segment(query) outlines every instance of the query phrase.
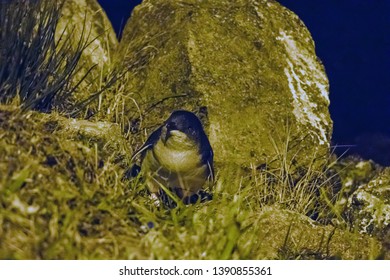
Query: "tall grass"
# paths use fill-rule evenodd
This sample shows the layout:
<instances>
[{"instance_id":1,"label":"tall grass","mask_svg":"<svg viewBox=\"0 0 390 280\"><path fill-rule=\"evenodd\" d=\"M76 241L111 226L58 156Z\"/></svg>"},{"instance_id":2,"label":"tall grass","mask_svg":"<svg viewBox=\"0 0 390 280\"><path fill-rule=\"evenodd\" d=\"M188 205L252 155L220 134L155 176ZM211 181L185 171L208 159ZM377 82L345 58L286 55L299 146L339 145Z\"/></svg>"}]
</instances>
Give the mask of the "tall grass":
<instances>
[{"instance_id":1,"label":"tall grass","mask_svg":"<svg viewBox=\"0 0 390 280\"><path fill-rule=\"evenodd\" d=\"M71 39L72 30L68 30L65 36L65 31L56 39L56 27L61 15L61 9L64 1L34 0L18 0L16 1L0 1L0 102L5 103L17 102L23 110L33 109L48 113L54 108L60 108L68 102L70 97L80 83L73 81L74 76L82 67L79 63L81 55L89 43L84 31L75 47Z\"/></svg>"}]
</instances>

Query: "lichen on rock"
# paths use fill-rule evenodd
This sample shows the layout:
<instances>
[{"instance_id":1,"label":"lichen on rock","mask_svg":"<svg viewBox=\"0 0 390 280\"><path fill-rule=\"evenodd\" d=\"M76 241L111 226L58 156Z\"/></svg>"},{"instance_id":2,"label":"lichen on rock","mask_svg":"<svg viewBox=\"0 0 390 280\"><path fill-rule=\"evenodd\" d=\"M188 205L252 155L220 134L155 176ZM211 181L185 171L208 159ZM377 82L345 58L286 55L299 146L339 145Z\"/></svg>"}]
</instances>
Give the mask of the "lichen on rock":
<instances>
[{"instance_id":1,"label":"lichen on rock","mask_svg":"<svg viewBox=\"0 0 390 280\"><path fill-rule=\"evenodd\" d=\"M346 211L352 225L355 228L361 233L372 234L382 238L388 238L390 242L390 169L386 168L385 170L366 184L361 185L349 198L348 203L348 207Z\"/></svg>"}]
</instances>

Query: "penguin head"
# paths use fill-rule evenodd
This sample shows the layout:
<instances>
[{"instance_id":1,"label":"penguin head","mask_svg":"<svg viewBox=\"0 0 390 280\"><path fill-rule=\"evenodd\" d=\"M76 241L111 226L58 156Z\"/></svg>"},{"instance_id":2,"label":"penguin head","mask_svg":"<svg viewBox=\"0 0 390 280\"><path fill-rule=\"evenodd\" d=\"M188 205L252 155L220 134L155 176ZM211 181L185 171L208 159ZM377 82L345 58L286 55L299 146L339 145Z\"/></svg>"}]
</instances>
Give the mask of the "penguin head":
<instances>
[{"instance_id":1,"label":"penguin head","mask_svg":"<svg viewBox=\"0 0 390 280\"><path fill-rule=\"evenodd\" d=\"M172 142L185 144L190 145L199 145L200 140L205 134L201 123L198 117L194 113L184 110L175 110L170 116L164 123L162 129L162 133L161 138L164 143Z\"/></svg>"}]
</instances>

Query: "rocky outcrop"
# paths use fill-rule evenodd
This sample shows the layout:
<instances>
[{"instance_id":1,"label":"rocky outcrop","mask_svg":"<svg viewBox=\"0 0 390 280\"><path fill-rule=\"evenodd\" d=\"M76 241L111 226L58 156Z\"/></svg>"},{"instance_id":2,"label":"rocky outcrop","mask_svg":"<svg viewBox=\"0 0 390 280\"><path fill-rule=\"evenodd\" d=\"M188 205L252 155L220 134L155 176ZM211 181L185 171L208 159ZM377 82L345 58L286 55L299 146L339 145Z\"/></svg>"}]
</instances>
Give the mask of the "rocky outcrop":
<instances>
[{"instance_id":1,"label":"rocky outcrop","mask_svg":"<svg viewBox=\"0 0 390 280\"><path fill-rule=\"evenodd\" d=\"M288 162L306 167L313 163L321 165L328 152L332 123L329 115L328 80L323 67L316 55L313 41L308 30L295 14L274 1L236 0L201 1L187 0L178 1L146 0L136 7L124 30L119 55L124 60L132 78L128 85L129 96L125 106L125 114L137 125L142 118L141 127L152 128L163 121L173 109L183 108L198 112L207 125L211 143L214 149L216 162L237 163L243 165L271 163L285 155ZM139 118L138 107L147 112Z\"/></svg>"},{"instance_id":2,"label":"rocky outcrop","mask_svg":"<svg viewBox=\"0 0 390 280\"><path fill-rule=\"evenodd\" d=\"M240 238L238 242L238 248L242 256L250 255L252 259L365 259L378 257L381 253L381 244L373 238L344 230L338 229L332 226L324 226L317 223L305 216L291 211L278 209L274 207L265 207L259 215L243 222L243 228L248 227L245 232ZM259 237L257 240L245 237L254 235Z\"/></svg>"},{"instance_id":3,"label":"rocky outcrop","mask_svg":"<svg viewBox=\"0 0 390 280\"><path fill-rule=\"evenodd\" d=\"M74 79L76 84L92 67L85 80L81 85L77 93L74 97L78 100L84 100L88 95L98 91L104 82L101 78L106 76L111 71L112 55L117 47L118 43L115 32L105 12L96 0L66 0L62 9L62 15L58 23L56 31L56 38L61 47L61 40L71 40L75 50L80 44L84 47L86 47L81 56L79 64L80 69Z\"/></svg>"},{"instance_id":4,"label":"rocky outcrop","mask_svg":"<svg viewBox=\"0 0 390 280\"><path fill-rule=\"evenodd\" d=\"M389 258L390 238L390 169L381 166L371 160L364 160L357 156L349 156L339 160L332 168L339 175L341 186L337 192L335 203L332 207L331 213L339 213L337 219L332 222L346 224L353 231L374 236L381 240L387 249L385 258Z\"/></svg>"},{"instance_id":5,"label":"rocky outcrop","mask_svg":"<svg viewBox=\"0 0 390 280\"><path fill-rule=\"evenodd\" d=\"M355 230L356 229L361 233L365 233L375 235L382 239L384 238L390 245L390 170L388 167L380 174L367 183L360 186L348 199L348 207L346 212L350 222Z\"/></svg>"},{"instance_id":6,"label":"rocky outcrop","mask_svg":"<svg viewBox=\"0 0 390 280\"><path fill-rule=\"evenodd\" d=\"M366 184L375 177L379 175L383 168L381 166L370 160L364 160L360 157L356 156L348 156L348 157L337 159L335 163L332 168L333 171L336 172L339 179L339 186L336 191L338 193L339 197L337 204L339 209L345 208L348 202L348 198L361 186ZM345 210L339 210L342 212Z\"/></svg>"}]
</instances>

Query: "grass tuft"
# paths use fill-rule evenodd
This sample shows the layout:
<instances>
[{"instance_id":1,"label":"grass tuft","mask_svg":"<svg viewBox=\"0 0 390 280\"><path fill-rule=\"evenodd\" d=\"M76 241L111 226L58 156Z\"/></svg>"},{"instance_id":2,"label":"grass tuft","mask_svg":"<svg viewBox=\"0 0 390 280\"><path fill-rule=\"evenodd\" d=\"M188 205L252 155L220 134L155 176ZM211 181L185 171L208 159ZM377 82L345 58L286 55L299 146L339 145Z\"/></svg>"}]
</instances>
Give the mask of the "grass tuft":
<instances>
[{"instance_id":1,"label":"grass tuft","mask_svg":"<svg viewBox=\"0 0 390 280\"><path fill-rule=\"evenodd\" d=\"M16 1L1 1L0 6L0 39L1 43L0 48L0 103L16 103L25 111L32 109L47 113L55 109L64 109L71 101L71 96L91 69L78 81L74 81L74 77L84 66L79 63L82 54L90 43L87 32L83 29L77 44L73 43L73 30L64 30L56 39L56 28L61 15L61 10L64 2L59 0L54 1L42 0L20 0Z\"/></svg>"}]
</instances>

